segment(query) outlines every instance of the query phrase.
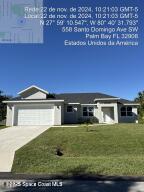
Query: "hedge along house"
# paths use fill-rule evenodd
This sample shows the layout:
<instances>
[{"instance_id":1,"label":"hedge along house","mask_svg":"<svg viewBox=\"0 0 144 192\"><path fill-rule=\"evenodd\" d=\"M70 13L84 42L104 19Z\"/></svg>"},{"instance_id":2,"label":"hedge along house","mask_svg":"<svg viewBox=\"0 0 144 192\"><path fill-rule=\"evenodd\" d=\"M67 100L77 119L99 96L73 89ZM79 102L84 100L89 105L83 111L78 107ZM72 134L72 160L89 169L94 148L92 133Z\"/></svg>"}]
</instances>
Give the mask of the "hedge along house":
<instances>
[{"instance_id":1,"label":"hedge along house","mask_svg":"<svg viewBox=\"0 0 144 192\"><path fill-rule=\"evenodd\" d=\"M116 97L100 93L68 93L51 95L45 90L44 90L34 85L18 93L19 97L13 99L8 101L4 101L4 103L7 103L7 113L6 126L18 126L41 125L51 125L72 124L84 122L89 121L100 123L133 123L137 122L137 109L139 104L137 103Z\"/></svg>"}]
</instances>

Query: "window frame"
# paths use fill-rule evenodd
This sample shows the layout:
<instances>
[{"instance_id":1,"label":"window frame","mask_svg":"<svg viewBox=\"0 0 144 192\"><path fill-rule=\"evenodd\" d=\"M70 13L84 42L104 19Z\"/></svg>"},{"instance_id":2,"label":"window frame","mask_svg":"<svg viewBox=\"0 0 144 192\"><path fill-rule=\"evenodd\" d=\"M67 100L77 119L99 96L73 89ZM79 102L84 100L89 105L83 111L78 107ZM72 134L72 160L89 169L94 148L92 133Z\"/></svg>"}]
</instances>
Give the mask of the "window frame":
<instances>
[{"instance_id":1,"label":"window frame","mask_svg":"<svg viewBox=\"0 0 144 192\"><path fill-rule=\"evenodd\" d=\"M120 113L121 117L133 117L132 106L122 106L120 109ZM128 110L128 108L131 108L131 110ZM122 113L125 113L125 115L122 115ZM127 115L130 113L131 113L131 115ZM124 110L122 110L123 107Z\"/></svg>"},{"instance_id":2,"label":"window frame","mask_svg":"<svg viewBox=\"0 0 144 192\"><path fill-rule=\"evenodd\" d=\"M94 107L92 106L83 106L82 109L82 116L85 117L94 117ZM87 115L84 115L84 113L87 113ZM92 108L92 110L89 109ZM89 114L92 113L92 115ZM85 109L87 110L84 110Z\"/></svg>"},{"instance_id":3,"label":"window frame","mask_svg":"<svg viewBox=\"0 0 144 192\"><path fill-rule=\"evenodd\" d=\"M71 105L67 105L66 110L67 113L74 113L74 107ZM72 111L68 111L68 107L72 107Z\"/></svg>"}]
</instances>

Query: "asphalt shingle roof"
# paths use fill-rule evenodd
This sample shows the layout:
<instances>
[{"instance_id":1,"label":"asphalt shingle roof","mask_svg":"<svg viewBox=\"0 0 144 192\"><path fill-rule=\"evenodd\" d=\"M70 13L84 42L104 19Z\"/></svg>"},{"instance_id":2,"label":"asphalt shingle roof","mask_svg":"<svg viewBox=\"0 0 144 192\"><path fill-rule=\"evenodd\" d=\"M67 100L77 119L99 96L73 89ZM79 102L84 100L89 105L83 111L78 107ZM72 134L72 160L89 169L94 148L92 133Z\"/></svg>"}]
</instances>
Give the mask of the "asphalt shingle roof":
<instances>
[{"instance_id":1,"label":"asphalt shingle roof","mask_svg":"<svg viewBox=\"0 0 144 192\"><path fill-rule=\"evenodd\" d=\"M55 98L47 98L47 100L63 100L67 103L76 103L87 104L91 104L95 103L94 100L97 99L103 99L107 98L105 99L113 98L114 100L118 98L118 97L111 96L106 94L100 93L63 93L61 94L55 94ZM127 104L131 104L136 103L136 102L124 99L120 99L119 98L118 103ZM17 97L10 100L17 101L21 100L21 97ZM41 100L43 99L38 99Z\"/></svg>"},{"instance_id":2,"label":"asphalt shingle roof","mask_svg":"<svg viewBox=\"0 0 144 192\"><path fill-rule=\"evenodd\" d=\"M94 100L97 99L108 98L112 98L116 99L117 97L112 96L100 93L65 93L63 94L57 94L56 97L58 99L63 99L66 101L64 102L73 103L89 104L95 103L94 102Z\"/></svg>"}]
</instances>

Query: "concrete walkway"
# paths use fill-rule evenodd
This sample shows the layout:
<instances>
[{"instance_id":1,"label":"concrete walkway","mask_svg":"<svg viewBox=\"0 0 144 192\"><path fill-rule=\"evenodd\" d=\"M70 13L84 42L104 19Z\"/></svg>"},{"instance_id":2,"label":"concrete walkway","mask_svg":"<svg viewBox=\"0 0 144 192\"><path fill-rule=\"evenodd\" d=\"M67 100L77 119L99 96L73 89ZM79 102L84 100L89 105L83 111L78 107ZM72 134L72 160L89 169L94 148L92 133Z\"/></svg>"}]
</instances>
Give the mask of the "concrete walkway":
<instances>
[{"instance_id":1,"label":"concrete walkway","mask_svg":"<svg viewBox=\"0 0 144 192\"><path fill-rule=\"evenodd\" d=\"M0 130L0 172L10 172L12 167L15 151L17 150L38 136L49 128L51 127L49 126L17 126L15 127L11 127L4 129Z\"/></svg>"}]
</instances>

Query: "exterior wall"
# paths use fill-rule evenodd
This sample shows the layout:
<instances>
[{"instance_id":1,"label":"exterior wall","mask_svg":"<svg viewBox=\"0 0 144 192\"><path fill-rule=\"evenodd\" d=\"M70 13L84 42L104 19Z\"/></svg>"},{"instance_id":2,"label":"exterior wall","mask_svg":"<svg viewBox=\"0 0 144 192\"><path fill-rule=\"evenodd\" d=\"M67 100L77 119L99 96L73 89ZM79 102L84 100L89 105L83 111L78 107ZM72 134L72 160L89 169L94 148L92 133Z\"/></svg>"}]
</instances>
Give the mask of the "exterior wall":
<instances>
[{"instance_id":1,"label":"exterior wall","mask_svg":"<svg viewBox=\"0 0 144 192\"><path fill-rule=\"evenodd\" d=\"M114 118L113 123L118 123L118 110L117 103L109 103L111 104L105 103L99 103L101 102L97 103L97 105L86 105L88 104L82 105L72 105L74 108L74 112L72 113L67 113L67 111L66 110L68 105L65 105L64 108L64 123L78 123L86 121L88 119L92 119L94 123L95 122L100 123L104 123L103 117L103 113L102 108L105 107L109 107L113 108L114 114L113 113ZM83 107L86 107L84 106L94 107L94 117L84 117L83 114Z\"/></svg>"},{"instance_id":2,"label":"exterior wall","mask_svg":"<svg viewBox=\"0 0 144 192\"><path fill-rule=\"evenodd\" d=\"M12 126L12 113L13 113L12 109L13 105L9 104L7 106L7 113L6 122L6 126Z\"/></svg>"},{"instance_id":3,"label":"exterior wall","mask_svg":"<svg viewBox=\"0 0 144 192\"><path fill-rule=\"evenodd\" d=\"M62 103L61 106L61 124L64 124L64 103Z\"/></svg>"},{"instance_id":4,"label":"exterior wall","mask_svg":"<svg viewBox=\"0 0 144 192\"><path fill-rule=\"evenodd\" d=\"M61 125L63 120L62 109L63 111L63 106L59 103L60 104L56 104L54 107L54 125Z\"/></svg>"},{"instance_id":5,"label":"exterior wall","mask_svg":"<svg viewBox=\"0 0 144 192\"><path fill-rule=\"evenodd\" d=\"M94 123L98 123L99 122L98 113L98 109L97 105L82 105L80 111L80 120L83 122L87 120L87 119L91 119ZM83 107L94 107L94 116L92 117L87 116L89 117L87 117L83 116Z\"/></svg>"},{"instance_id":6,"label":"exterior wall","mask_svg":"<svg viewBox=\"0 0 144 192\"><path fill-rule=\"evenodd\" d=\"M44 93L36 89L32 89L28 91L22 94L21 93L22 98L27 99L46 99L46 96L48 96Z\"/></svg>"},{"instance_id":7,"label":"exterior wall","mask_svg":"<svg viewBox=\"0 0 144 192\"><path fill-rule=\"evenodd\" d=\"M54 125L60 125L64 123L68 123L72 124L75 123L79 123L83 121L85 121L91 117L83 117L83 113L82 108L85 106L93 106L94 108L94 117L99 123L103 123L103 117L102 108L105 107L113 107L114 111L114 123L135 123L137 120L137 106L133 106L132 110L133 114L133 116L131 117L121 117L120 110L120 108L124 105L122 105L115 103L108 104L104 103L97 103L97 107L96 105L73 105L74 107L74 113L67 113L66 108L67 110L67 105L63 103L49 103L49 105L52 104L54 105ZM9 126L13 126L13 121L15 126L16 125L18 114L16 108L16 106L21 105L17 103L18 104L8 104L7 107L7 112L6 125Z\"/></svg>"},{"instance_id":8,"label":"exterior wall","mask_svg":"<svg viewBox=\"0 0 144 192\"><path fill-rule=\"evenodd\" d=\"M137 123L138 119L138 111L137 106L131 106L132 108L133 116L128 117L128 116L125 117L121 116L121 107L125 106L123 105L118 105L118 115L119 123Z\"/></svg>"},{"instance_id":9,"label":"exterior wall","mask_svg":"<svg viewBox=\"0 0 144 192\"><path fill-rule=\"evenodd\" d=\"M73 106L74 108L74 112L69 113L67 112L67 108L68 104L65 104L64 107L64 123L73 124L83 122L90 118L96 120L94 121L98 121L98 109L96 105L87 105L73 104L69 104L69 106ZM84 117L83 114L83 107L86 107L84 106L94 107L94 117Z\"/></svg>"},{"instance_id":10,"label":"exterior wall","mask_svg":"<svg viewBox=\"0 0 144 192\"><path fill-rule=\"evenodd\" d=\"M78 123L78 122L80 115L80 105L71 105L65 104L64 107L64 123L69 123L67 124L72 123L70 124ZM67 111L67 106L73 106L74 107L74 111L69 113Z\"/></svg>"}]
</instances>

